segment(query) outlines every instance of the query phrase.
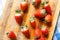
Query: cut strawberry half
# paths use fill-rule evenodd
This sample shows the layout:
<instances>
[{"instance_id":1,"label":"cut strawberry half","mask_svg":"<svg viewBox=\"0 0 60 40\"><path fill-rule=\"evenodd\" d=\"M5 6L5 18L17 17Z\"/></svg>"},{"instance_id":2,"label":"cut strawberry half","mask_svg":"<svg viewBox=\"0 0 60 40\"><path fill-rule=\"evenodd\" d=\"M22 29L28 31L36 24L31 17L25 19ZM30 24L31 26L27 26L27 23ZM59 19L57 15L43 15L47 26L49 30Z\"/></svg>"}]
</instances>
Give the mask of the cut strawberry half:
<instances>
[{"instance_id":1,"label":"cut strawberry half","mask_svg":"<svg viewBox=\"0 0 60 40\"><path fill-rule=\"evenodd\" d=\"M43 10L39 10L36 12L34 14L35 17L42 18L46 16L46 14L47 14L45 9L41 9Z\"/></svg>"},{"instance_id":2,"label":"cut strawberry half","mask_svg":"<svg viewBox=\"0 0 60 40\"><path fill-rule=\"evenodd\" d=\"M46 10L47 14L51 14L52 16L52 11L50 5L49 4L45 4L44 9Z\"/></svg>"},{"instance_id":3,"label":"cut strawberry half","mask_svg":"<svg viewBox=\"0 0 60 40\"><path fill-rule=\"evenodd\" d=\"M35 6L39 5L41 2L41 0L32 0L32 4Z\"/></svg>"},{"instance_id":4,"label":"cut strawberry half","mask_svg":"<svg viewBox=\"0 0 60 40\"><path fill-rule=\"evenodd\" d=\"M32 28L36 28L36 23L34 17L31 17L30 19L30 23Z\"/></svg>"},{"instance_id":5,"label":"cut strawberry half","mask_svg":"<svg viewBox=\"0 0 60 40\"><path fill-rule=\"evenodd\" d=\"M46 14L45 21L45 22L49 23L52 22L52 16L48 14L47 16Z\"/></svg>"},{"instance_id":6,"label":"cut strawberry half","mask_svg":"<svg viewBox=\"0 0 60 40\"><path fill-rule=\"evenodd\" d=\"M22 21L22 15L21 10L16 10L15 17L16 22L20 25Z\"/></svg>"},{"instance_id":7,"label":"cut strawberry half","mask_svg":"<svg viewBox=\"0 0 60 40\"><path fill-rule=\"evenodd\" d=\"M47 36L49 31L48 29L45 25L41 27L41 31L44 36Z\"/></svg>"},{"instance_id":8,"label":"cut strawberry half","mask_svg":"<svg viewBox=\"0 0 60 40\"><path fill-rule=\"evenodd\" d=\"M42 37L37 40L44 40L46 39Z\"/></svg>"},{"instance_id":9,"label":"cut strawberry half","mask_svg":"<svg viewBox=\"0 0 60 40\"><path fill-rule=\"evenodd\" d=\"M26 26L21 26L21 32L28 38L30 38L30 32L28 27Z\"/></svg>"},{"instance_id":10,"label":"cut strawberry half","mask_svg":"<svg viewBox=\"0 0 60 40\"><path fill-rule=\"evenodd\" d=\"M37 39L41 37L41 33L40 29L35 29L34 33L35 39Z\"/></svg>"},{"instance_id":11,"label":"cut strawberry half","mask_svg":"<svg viewBox=\"0 0 60 40\"><path fill-rule=\"evenodd\" d=\"M12 31L10 33L8 32L7 34L9 39L10 37L10 40L17 40L15 33Z\"/></svg>"},{"instance_id":12,"label":"cut strawberry half","mask_svg":"<svg viewBox=\"0 0 60 40\"><path fill-rule=\"evenodd\" d=\"M20 8L23 12L26 11L27 7L28 9L28 3L24 1L25 2L21 2L20 4Z\"/></svg>"}]
</instances>

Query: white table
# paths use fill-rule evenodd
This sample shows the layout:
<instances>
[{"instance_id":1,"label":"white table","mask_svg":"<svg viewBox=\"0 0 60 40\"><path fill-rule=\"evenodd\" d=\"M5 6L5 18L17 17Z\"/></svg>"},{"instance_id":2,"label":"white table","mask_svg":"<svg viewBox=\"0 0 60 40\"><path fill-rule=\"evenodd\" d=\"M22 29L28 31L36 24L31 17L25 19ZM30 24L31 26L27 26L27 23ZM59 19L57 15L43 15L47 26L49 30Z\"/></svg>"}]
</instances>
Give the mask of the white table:
<instances>
[{"instance_id":1,"label":"white table","mask_svg":"<svg viewBox=\"0 0 60 40\"><path fill-rule=\"evenodd\" d=\"M2 16L3 11L6 1L7 0L0 0L0 18L1 20Z\"/></svg>"}]
</instances>

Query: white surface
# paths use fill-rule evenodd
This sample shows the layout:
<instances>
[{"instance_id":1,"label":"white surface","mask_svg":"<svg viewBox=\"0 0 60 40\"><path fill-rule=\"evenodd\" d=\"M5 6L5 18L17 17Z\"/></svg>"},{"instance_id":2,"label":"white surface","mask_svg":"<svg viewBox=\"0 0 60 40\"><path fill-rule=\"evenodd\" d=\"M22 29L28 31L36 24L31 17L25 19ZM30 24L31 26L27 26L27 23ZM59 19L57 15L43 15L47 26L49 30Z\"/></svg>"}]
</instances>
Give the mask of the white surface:
<instances>
[{"instance_id":1,"label":"white surface","mask_svg":"<svg viewBox=\"0 0 60 40\"><path fill-rule=\"evenodd\" d=\"M5 4L6 0L0 0L0 20L2 17L2 15Z\"/></svg>"}]
</instances>

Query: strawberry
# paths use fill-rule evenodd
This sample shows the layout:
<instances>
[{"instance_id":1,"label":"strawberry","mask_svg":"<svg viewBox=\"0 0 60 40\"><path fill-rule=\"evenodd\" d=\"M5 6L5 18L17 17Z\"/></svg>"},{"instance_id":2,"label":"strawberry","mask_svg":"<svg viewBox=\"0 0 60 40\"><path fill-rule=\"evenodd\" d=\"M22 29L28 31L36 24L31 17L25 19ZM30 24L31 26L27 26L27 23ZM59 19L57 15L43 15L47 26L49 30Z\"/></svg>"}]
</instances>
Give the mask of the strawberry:
<instances>
[{"instance_id":1,"label":"strawberry","mask_svg":"<svg viewBox=\"0 0 60 40\"><path fill-rule=\"evenodd\" d=\"M48 29L45 25L41 27L41 31L43 35L44 33L44 36L47 36L49 31L48 30Z\"/></svg>"},{"instance_id":2,"label":"strawberry","mask_svg":"<svg viewBox=\"0 0 60 40\"><path fill-rule=\"evenodd\" d=\"M21 10L16 10L15 18L16 22L20 25L22 21L22 15Z\"/></svg>"},{"instance_id":3,"label":"strawberry","mask_svg":"<svg viewBox=\"0 0 60 40\"><path fill-rule=\"evenodd\" d=\"M9 38L11 39L9 40L17 40L15 33L12 31L9 33L7 33L8 37Z\"/></svg>"},{"instance_id":4,"label":"strawberry","mask_svg":"<svg viewBox=\"0 0 60 40\"><path fill-rule=\"evenodd\" d=\"M31 17L30 20L31 27L34 28L36 27L36 23L34 17Z\"/></svg>"},{"instance_id":5,"label":"strawberry","mask_svg":"<svg viewBox=\"0 0 60 40\"><path fill-rule=\"evenodd\" d=\"M41 0L33 0L32 4L35 6L39 5L41 2Z\"/></svg>"},{"instance_id":6,"label":"strawberry","mask_svg":"<svg viewBox=\"0 0 60 40\"><path fill-rule=\"evenodd\" d=\"M46 9L47 14L52 14L52 12L51 8L49 4L45 4L44 7L45 11Z\"/></svg>"},{"instance_id":7,"label":"strawberry","mask_svg":"<svg viewBox=\"0 0 60 40\"><path fill-rule=\"evenodd\" d=\"M41 0L34 0L36 1L36 5L37 4L41 3Z\"/></svg>"},{"instance_id":8,"label":"strawberry","mask_svg":"<svg viewBox=\"0 0 60 40\"><path fill-rule=\"evenodd\" d=\"M49 15L46 15L45 19L44 17L45 22L49 22L48 23L52 22L52 16L48 14Z\"/></svg>"},{"instance_id":9,"label":"strawberry","mask_svg":"<svg viewBox=\"0 0 60 40\"><path fill-rule=\"evenodd\" d=\"M42 17L46 16L47 13L46 13L45 9L41 9L43 10L39 10L33 14L35 15L33 16L40 18L44 18Z\"/></svg>"},{"instance_id":10,"label":"strawberry","mask_svg":"<svg viewBox=\"0 0 60 40\"><path fill-rule=\"evenodd\" d=\"M21 26L21 32L28 38L30 38L30 32L28 27L26 26Z\"/></svg>"},{"instance_id":11,"label":"strawberry","mask_svg":"<svg viewBox=\"0 0 60 40\"><path fill-rule=\"evenodd\" d=\"M27 7L28 9L28 3L24 1L25 2L21 2L20 4L20 8L23 12L26 11Z\"/></svg>"},{"instance_id":12,"label":"strawberry","mask_svg":"<svg viewBox=\"0 0 60 40\"><path fill-rule=\"evenodd\" d=\"M41 37L41 33L40 29L35 29L34 33L35 39L37 39Z\"/></svg>"},{"instance_id":13,"label":"strawberry","mask_svg":"<svg viewBox=\"0 0 60 40\"><path fill-rule=\"evenodd\" d=\"M42 37L37 40L46 40Z\"/></svg>"}]
</instances>

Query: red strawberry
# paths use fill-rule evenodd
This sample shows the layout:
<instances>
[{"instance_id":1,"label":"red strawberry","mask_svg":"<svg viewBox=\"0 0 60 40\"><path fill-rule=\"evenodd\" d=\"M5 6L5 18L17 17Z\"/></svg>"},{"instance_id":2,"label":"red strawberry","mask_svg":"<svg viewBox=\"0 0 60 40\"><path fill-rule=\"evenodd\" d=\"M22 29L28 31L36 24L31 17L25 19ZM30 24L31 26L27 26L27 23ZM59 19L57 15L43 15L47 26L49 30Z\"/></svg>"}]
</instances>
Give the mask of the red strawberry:
<instances>
[{"instance_id":1,"label":"red strawberry","mask_svg":"<svg viewBox=\"0 0 60 40\"><path fill-rule=\"evenodd\" d=\"M41 3L41 0L34 0L36 1L36 5L37 4Z\"/></svg>"},{"instance_id":2,"label":"red strawberry","mask_svg":"<svg viewBox=\"0 0 60 40\"><path fill-rule=\"evenodd\" d=\"M16 22L20 25L22 21L22 14L21 12L20 14L21 10L16 10L15 18Z\"/></svg>"},{"instance_id":3,"label":"red strawberry","mask_svg":"<svg viewBox=\"0 0 60 40\"><path fill-rule=\"evenodd\" d=\"M45 21L45 22L49 22L48 23L52 22L52 16L48 14L47 16L46 14Z\"/></svg>"},{"instance_id":4,"label":"red strawberry","mask_svg":"<svg viewBox=\"0 0 60 40\"><path fill-rule=\"evenodd\" d=\"M36 23L34 17L31 17L30 19L30 23L33 29L34 28L36 27Z\"/></svg>"},{"instance_id":5,"label":"red strawberry","mask_svg":"<svg viewBox=\"0 0 60 40\"><path fill-rule=\"evenodd\" d=\"M16 37L15 33L12 31L9 33L7 33L9 39L10 38L12 40L17 40Z\"/></svg>"},{"instance_id":6,"label":"red strawberry","mask_svg":"<svg viewBox=\"0 0 60 40\"><path fill-rule=\"evenodd\" d=\"M46 40L42 37L37 40Z\"/></svg>"},{"instance_id":7,"label":"red strawberry","mask_svg":"<svg viewBox=\"0 0 60 40\"><path fill-rule=\"evenodd\" d=\"M36 6L40 4L41 2L41 0L33 0L33 5Z\"/></svg>"},{"instance_id":8,"label":"red strawberry","mask_svg":"<svg viewBox=\"0 0 60 40\"><path fill-rule=\"evenodd\" d=\"M21 32L28 38L30 38L30 32L28 27L26 26L21 26Z\"/></svg>"},{"instance_id":9,"label":"red strawberry","mask_svg":"<svg viewBox=\"0 0 60 40\"><path fill-rule=\"evenodd\" d=\"M41 34L41 33L40 29L35 29L34 34L35 37L38 37L34 39L36 39L40 38Z\"/></svg>"},{"instance_id":10,"label":"red strawberry","mask_svg":"<svg viewBox=\"0 0 60 40\"><path fill-rule=\"evenodd\" d=\"M45 4L44 8L48 14L52 14L52 12L51 8L49 4Z\"/></svg>"},{"instance_id":11,"label":"red strawberry","mask_svg":"<svg viewBox=\"0 0 60 40\"><path fill-rule=\"evenodd\" d=\"M26 2L21 2L20 5L21 10L24 12L28 7L28 3Z\"/></svg>"},{"instance_id":12,"label":"red strawberry","mask_svg":"<svg viewBox=\"0 0 60 40\"><path fill-rule=\"evenodd\" d=\"M39 10L33 14L35 15L33 16L40 18L44 18L42 17L46 16L46 12L45 9L41 9L43 10Z\"/></svg>"},{"instance_id":13,"label":"red strawberry","mask_svg":"<svg viewBox=\"0 0 60 40\"><path fill-rule=\"evenodd\" d=\"M41 29L41 30L45 37L46 35L47 37L49 30L48 32L48 28L46 26L42 26Z\"/></svg>"}]
</instances>

